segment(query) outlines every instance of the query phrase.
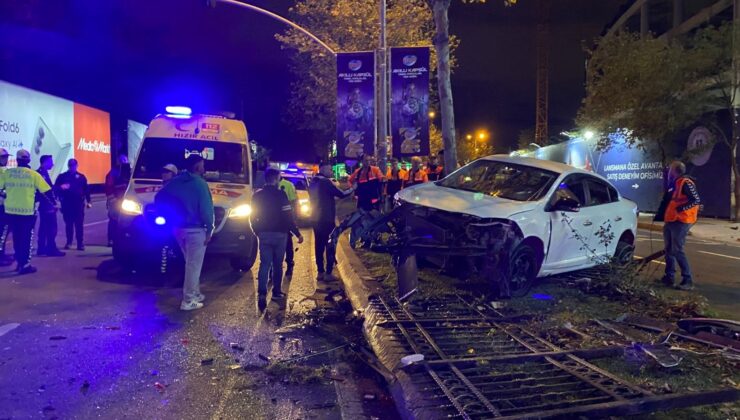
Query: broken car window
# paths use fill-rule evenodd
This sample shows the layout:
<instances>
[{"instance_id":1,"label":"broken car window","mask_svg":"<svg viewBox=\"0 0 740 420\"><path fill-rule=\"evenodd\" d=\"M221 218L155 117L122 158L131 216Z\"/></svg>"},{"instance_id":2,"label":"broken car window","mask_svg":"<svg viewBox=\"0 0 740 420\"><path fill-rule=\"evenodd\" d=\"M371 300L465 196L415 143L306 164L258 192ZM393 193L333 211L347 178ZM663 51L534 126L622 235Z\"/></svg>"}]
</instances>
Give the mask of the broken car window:
<instances>
[{"instance_id":1,"label":"broken car window","mask_svg":"<svg viewBox=\"0 0 740 420\"><path fill-rule=\"evenodd\" d=\"M522 165L486 160L479 160L464 167L439 182L439 186L474 192L496 197L519 201L534 201L540 199L548 190L557 177L555 173L537 168Z\"/></svg>"}]
</instances>

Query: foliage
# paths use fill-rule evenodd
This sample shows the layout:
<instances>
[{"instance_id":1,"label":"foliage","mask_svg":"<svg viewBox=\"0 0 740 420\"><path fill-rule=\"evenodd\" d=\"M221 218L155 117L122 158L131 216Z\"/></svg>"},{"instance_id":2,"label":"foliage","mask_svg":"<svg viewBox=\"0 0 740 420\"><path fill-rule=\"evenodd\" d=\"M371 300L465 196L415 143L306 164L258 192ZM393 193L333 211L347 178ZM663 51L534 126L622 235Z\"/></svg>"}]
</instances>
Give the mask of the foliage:
<instances>
[{"instance_id":1,"label":"foliage","mask_svg":"<svg viewBox=\"0 0 740 420\"><path fill-rule=\"evenodd\" d=\"M295 51L291 68L297 80L292 84L286 119L300 128L315 133L319 143L317 149L326 150L330 141L335 138L336 90L336 59L302 33L294 29L290 29L276 36L283 48ZM310 31L336 51L372 51L376 49L379 36L379 11L376 2L364 0L299 0L291 10L291 19ZM431 44L434 33L434 25L431 12L422 0L397 0L389 2L387 12L387 42L389 46L427 46ZM436 67L436 56L432 50L431 69L433 74ZM458 45L457 39L451 38L452 50ZM433 103L436 97L433 93L430 98Z\"/></svg>"},{"instance_id":2,"label":"foliage","mask_svg":"<svg viewBox=\"0 0 740 420\"><path fill-rule=\"evenodd\" d=\"M662 153L664 160L675 133L695 123L703 115L707 100L706 95L694 94L698 73L696 66L687 59L685 51L681 45L663 38L656 38L650 35L641 38L639 34L624 32L602 37L590 54L587 69L586 96L577 119L578 125L600 133L612 133L624 128L631 130L631 135L625 138L629 147L647 147L647 142L655 142ZM604 135L599 142L600 149L608 149L612 144L611 139Z\"/></svg>"},{"instance_id":3,"label":"foliage","mask_svg":"<svg viewBox=\"0 0 740 420\"><path fill-rule=\"evenodd\" d=\"M494 148L490 140L491 139L481 140L477 139L477 136L474 136L470 139L461 136L457 143L457 155L458 159L462 164L466 164L478 158L494 154Z\"/></svg>"}]
</instances>

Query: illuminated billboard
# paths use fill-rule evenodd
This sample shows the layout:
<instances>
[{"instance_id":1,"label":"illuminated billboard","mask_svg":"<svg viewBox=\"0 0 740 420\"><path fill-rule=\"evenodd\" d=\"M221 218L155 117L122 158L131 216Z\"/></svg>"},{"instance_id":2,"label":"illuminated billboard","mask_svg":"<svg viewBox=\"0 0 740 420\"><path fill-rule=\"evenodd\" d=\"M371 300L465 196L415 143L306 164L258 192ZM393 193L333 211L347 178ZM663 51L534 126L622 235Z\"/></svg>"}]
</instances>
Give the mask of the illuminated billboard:
<instances>
[{"instance_id":1,"label":"illuminated billboard","mask_svg":"<svg viewBox=\"0 0 740 420\"><path fill-rule=\"evenodd\" d=\"M52 155L55 165L50 174L53 180L66 169L68 159L75 158L79 160L81 172L85 174L91 184L102 184L110 167L111 138L109 113L50 95L8 83L0 80L0 147L7 149L11 156L8 166L15 166L15 154L20 149L27 149L31 154L31 167L37 170L41 155Z\"/></svg>"}]
</instances>

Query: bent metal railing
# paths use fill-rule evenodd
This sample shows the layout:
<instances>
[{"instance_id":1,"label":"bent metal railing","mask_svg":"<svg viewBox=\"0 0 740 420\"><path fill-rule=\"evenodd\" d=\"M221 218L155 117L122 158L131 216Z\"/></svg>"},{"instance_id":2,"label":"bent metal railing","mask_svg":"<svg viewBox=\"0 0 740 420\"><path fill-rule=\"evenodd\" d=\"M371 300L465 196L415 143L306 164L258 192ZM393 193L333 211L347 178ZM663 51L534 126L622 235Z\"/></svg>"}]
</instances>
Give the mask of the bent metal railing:
<instances>
[{"instance_id":1,"label":"bent metal railing","mask_svg":"<svg viewBox=\"0 0 740 420\"><path fill-rule=\"evenodd\" d=\"M540 338L517 323L522 317L506 317L491 308L475 306L457 295L407 304L378 297L371 299L366 313L365 332L382 363L397 374L404 396L404 405L400 410L415 418L454 418L477 419L551 418L584 415L591 417L633 414L734 400L738 398L739 391L734 389L694 393L656 395L587 362L591 359L623 355L623 347L615 346L581 350L566 350ZM401 357L411 354L424 354L424 361L409 367L401 367Z\"/></svg>"}]
</instances>

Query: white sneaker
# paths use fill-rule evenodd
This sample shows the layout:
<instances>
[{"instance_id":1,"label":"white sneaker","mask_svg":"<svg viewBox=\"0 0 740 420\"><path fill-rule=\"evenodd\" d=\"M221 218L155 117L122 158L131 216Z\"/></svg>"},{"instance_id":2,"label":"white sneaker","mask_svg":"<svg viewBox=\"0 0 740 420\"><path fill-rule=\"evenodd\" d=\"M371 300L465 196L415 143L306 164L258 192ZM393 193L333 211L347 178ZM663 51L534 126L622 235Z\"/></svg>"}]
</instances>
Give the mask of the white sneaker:
<instances>
[{"instance_id":1,"label":"white sneaker","mask_svg":"<svg viewBox=\"0 0 740 420\"><path fill-rule=\"evenodd\" d=\"M193 300L193 301L197 302L202 303L205 299L206 298L204 294L200 293L198 293Z\"/></svg>"},{"instance_id":2,"label":"white sneaker","mask_svg":"<svg viewBox=\"0 0 740 420\"><path fill-rule=\"evenodd\" d=\"M189 311L199 309L203 307L205 305L201 302L193 301L188 302L183 301L181 304L180 309L185 311Z\"/></svg>"}]
</instances>

